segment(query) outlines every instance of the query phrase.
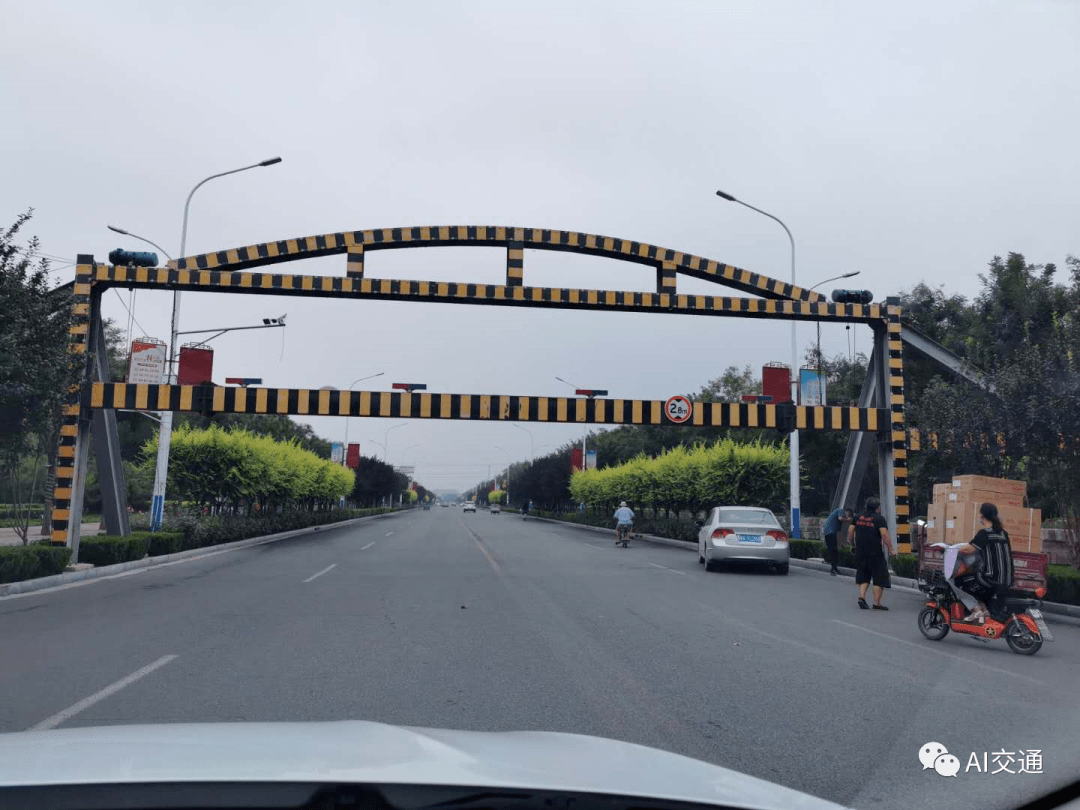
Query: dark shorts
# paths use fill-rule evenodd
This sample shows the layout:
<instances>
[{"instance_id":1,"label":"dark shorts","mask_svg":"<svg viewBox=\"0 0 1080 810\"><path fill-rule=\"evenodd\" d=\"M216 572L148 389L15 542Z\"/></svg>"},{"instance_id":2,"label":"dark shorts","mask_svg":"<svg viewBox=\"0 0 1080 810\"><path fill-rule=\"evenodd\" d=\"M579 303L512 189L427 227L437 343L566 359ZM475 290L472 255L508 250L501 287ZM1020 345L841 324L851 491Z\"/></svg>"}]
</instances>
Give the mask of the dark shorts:
<instances>
[{"instance_id":1,"label":"dark shorts","mask_svg":"<svg viewBox=\"0 0 1080 810\"><path fill-rule=\"evenodd\" d=\"M871 583L876 586L890 587L889 575L887 562L883 554L874 555L856 555L856 574L855 578L857 584Z\"/></svg>"}]
</instances>

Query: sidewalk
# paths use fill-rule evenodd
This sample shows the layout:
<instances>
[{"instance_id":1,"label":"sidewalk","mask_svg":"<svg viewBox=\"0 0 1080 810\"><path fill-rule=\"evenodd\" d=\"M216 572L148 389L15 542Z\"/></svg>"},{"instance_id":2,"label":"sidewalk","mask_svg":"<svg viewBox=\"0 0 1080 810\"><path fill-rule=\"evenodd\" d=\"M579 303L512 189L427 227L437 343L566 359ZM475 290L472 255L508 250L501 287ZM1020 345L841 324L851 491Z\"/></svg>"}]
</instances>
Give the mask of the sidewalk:
<instances>
[{"instance_id":1,"label":"sidewalk","mask_svg":"<svg viewBox=\"0 0 1080 810\"><path fill-rule=\"evenodd\" d=\"M0 528L0 547L7 546L22 546L22 540L17 534L14 528ZM89 536L98 534L100 523L84 523L81 527L81 536ZM28 540L32 543L44 537L40 532L40 523L33 523L30 527Z\"/></svg>"}]
</instances>

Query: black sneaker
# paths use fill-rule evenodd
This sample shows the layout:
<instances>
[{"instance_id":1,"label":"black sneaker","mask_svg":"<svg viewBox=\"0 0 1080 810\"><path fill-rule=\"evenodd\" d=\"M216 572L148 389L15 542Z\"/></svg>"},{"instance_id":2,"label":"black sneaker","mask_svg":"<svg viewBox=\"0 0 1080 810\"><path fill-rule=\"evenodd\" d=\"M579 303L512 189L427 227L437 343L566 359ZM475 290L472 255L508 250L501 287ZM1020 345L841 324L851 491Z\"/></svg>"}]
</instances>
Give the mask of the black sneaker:
<instances>
[{"instance_id":1,"label":"black sneaker","mask_svg":"<svg viewBox=\"0 0 1080 810\"><path fill-rule=\"evenodd\" d=\"M864 598L858 598L858 604L861 609L870 609L868 604Z\"/></svg>"},{"instance_id":2,"label":"black sneaker","mask_svg":"<svg viewBox=\"0 0 1080 810\"><path fill-rule=\"evenodd\" d=\"M883 605L879 604L874 604L873 607L874 610L878 610L887 611L889 610L889 608Z\"/></svg>"}]
</instances>

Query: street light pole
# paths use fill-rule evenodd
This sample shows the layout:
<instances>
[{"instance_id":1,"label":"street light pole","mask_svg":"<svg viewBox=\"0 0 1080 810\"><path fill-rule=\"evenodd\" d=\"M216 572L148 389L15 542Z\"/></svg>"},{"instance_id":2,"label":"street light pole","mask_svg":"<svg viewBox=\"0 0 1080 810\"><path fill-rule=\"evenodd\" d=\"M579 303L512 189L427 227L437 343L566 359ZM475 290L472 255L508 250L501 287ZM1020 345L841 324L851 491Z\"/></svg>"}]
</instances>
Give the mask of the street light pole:
<instances>
[{"instance_id":1,"label":"street light pole","mask_svg":"<svg viewBox=\"0 0 1080 810\"><path fill-rule=\"evenodd\" d=\"M530 461L535 461L535 451L534 440L532 432L525 428L520 426L515 423L511 423L512 426L527 433L530 439Z\"/></svg>"},{"instance_id":2,"label":"street light pole","mask_svg":"<svg viewBox=\"0 0 1080 810\"><path fill-rule=\"evenodd\" d=\"M510 502L510 476L513 456L504 448L498 445L491 445L506 454L511 460L508 464L506 475L506 487L504 496L504 500L508 506Z\"/></svg>"},{"instance_id":3,"label":"street light pole","mask_svg":"<svg viewBox=\"0 0 1080 810\"><path fill-rule=\"evenodd\" d=\"M345 457L343 460L343 466L347 466L348 442L350 413L349 415L347 412L345 422ZM351 397L352 388L359 382L381 376L385 373L380 371L379 373L359 378L351 383L348 389Z\"/></svg>"},{"instance_id":4,"label":"street light pole","mask_svg":"<svg viewBox=\"0 0 1080 810\"><path fill-rule=\"evenodd\" d=\"M819 392L822 391L821 386L821 339L820 318L816 322L816 358ZM853 277L859 275L862 271L854 271L821 281L809 288L811 292L818 287L829 282ZM820 405L826 405L823 395Z\"/></svg>"},{"instance_id":5,"label":"street light pole","mask_svg":"<svg viewBox=\"0 0 1080 810\"><path fill-rule=\"evenodd\" d=\"M387 461L388 449L387 451L388 445L389 434L392 430L403 427L408 426L409 423L401 423L387 429L384 436L384 461Z\"/></svg>"},{"instance_id":6,"label":"street light pole","mask_svg":"<svg viewBox=\"0 0 1080 810\"><path fill-rule=\"evenodd\" d=\"M587 424L584 426L584 430L582 440L582 471L587 470L587 435L588 429ZM581 387L573 384L556 375L555 379L576 389L581 389Z\"/></svg>"},{"instance_id":7,"label":"street light pole","mask_svg":"<svg viewBox=\"0 0 1080 810\"><path fill-rule=\"evenodd\" d=\"M790 435L789 484L790 504L791 536L796 539L801 538L799 449L799 431L794 429ZM796 272L796 259L795 242L791 232L784 222L774 215L735 198L736 197L719 190L715 194L725 200L737 203L769 218L781 225L789 239L791 250L791 284L795 286ZM790 384L792 405L797 406L798 364L797 351L796 322L793 318L791 326L791 375Z\"/></svg>"},{"instance_id":8,"label":"street light pole","mask_svg":"<svg viewBox=\"0 0 1080 810\"><path fill-rule=\"evenodd\" d=\"M173 419L173 411L162 411L151 510L151 531L160 531L162 524ZM186 249L186 239L190 202L195 192L203 185L213 179L255 168L268 166L282 162L279 156L251 165L212 175L199 182L189 193L185 202L180 247L180 256L184 258ZM178 338L180 291L174 291L170 333L169 358L167 373L169 385L175 382L174 366L177 355L176 343Z\"/></svg>"}]
</instances>

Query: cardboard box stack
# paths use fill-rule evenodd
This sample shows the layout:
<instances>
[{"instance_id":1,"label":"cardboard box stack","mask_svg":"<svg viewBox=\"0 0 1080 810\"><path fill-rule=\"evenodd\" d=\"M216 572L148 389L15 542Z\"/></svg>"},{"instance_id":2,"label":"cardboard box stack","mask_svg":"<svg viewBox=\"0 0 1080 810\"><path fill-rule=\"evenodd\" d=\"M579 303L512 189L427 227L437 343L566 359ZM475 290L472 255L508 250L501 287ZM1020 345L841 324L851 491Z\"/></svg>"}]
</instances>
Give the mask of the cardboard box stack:
<instances>
[{"instance_id":1,"label":"cardboard box stack","mask_svg":"<svg viewBox=\"0 0 1080 810\"><path fill-rule=\"evenodd\" d=\"M1009 535L1013 551L1042 552L1042 521L1041 510L1025 508L1026 482L980 476L969 475L955 477L951 483L935 484L933 490L933 500L928 510L927 543L943 542L953 544L970 541L982 526L979 511L983 502L991 502L997 506L1004 528Z\"/></svg>"}]
</instances>

